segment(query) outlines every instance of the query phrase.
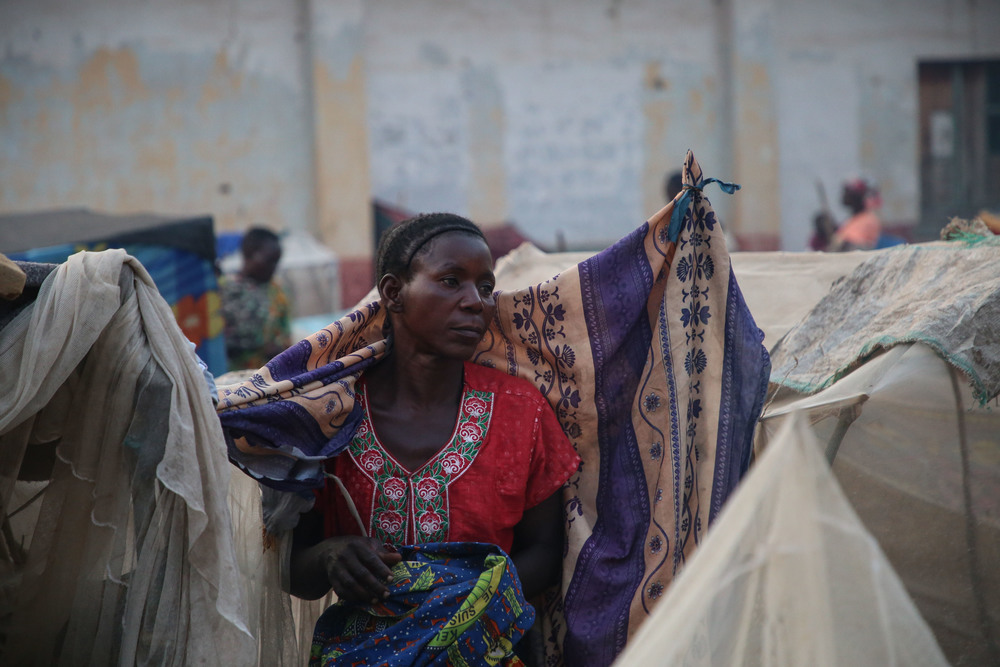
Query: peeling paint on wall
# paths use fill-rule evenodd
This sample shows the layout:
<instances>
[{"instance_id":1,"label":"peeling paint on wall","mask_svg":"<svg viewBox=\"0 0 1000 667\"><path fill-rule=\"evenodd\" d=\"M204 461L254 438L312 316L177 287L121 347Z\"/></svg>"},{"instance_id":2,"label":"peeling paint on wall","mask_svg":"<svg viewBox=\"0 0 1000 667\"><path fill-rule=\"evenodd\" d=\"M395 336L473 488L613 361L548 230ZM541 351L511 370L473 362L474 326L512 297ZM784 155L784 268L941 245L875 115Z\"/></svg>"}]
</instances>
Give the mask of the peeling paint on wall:
<instances>
[{"instance_id":1,"label":"peeling paint on wall","mask_svg":"<svg viewBox=\"0 0 1000 667\"><path fill-rule=\"evenodd\" d=\"M668 175L679 168L680 164L659 147L666 145L670 127L669 120L673 112L673 103L668 100L650 100L643 103L643 113L645 120L645 152L643 198L643 207L646 217L650 216L666 203L664 184Z\"/></svg>"},{"instance_id":2,"label":"peeling paint on wall","mask_svg":"<svg viewBox=\"0 0 1000 667\"><path fill-rule=\"evenodd\" d=\"M734 155L735 177L746 191L753 193L753 197L736 197L733 206L734 213L730 222L732 231L737 235L773 236L776 245L780 236L780 218L776 115L774 107L774 93L767 68L762 62L744 61L737 65L737 87L736 142Z\"/></svg>"},{"instance_id":3,"label":"peeling paint on wall","mask_svg":"<svg viewBox=\"0 0 1000 667\"><path fill-rule=\"evenodd\" d=\"M284 84L233 70L224 51L196 55L154 51L140 44L100 48L85 54L70 68L58 70L25 57L0 59L5 92L0 131L4 137L0 163L0 210L24 210L82 206L108 212L153 211L176 214L213 214L220 230L263 223L279 229L309 224L306 215L309 194L301 117L302 103Z\"/></svg>"},{"instance_id":4,"label":"peeling paint on wall","mask_svg":"<svg viewBox=\"0 0 1000 667\"><path fill-rule=\"evenodd\" d=\"M503 99L499 84L492 69L474 67L463 71L461 79L468 110L469 152L468 160L470 172L468 214L472 220L488 225L505 221L507 215L506 194L507 184L503 150L505 127Z\"/></svg>"},{"instance_id":5,"label":"peeling paint on wall","mask_svg":"<svg viewBox=\"0 0 1000 667\"><path fill-rule=\"evenodd\" d=\"M359 53L343 79L339 78L322 62L315 62L315 93L317 116L316 146L317 160L317 194L320 238L344 257L371 257L374 240L369 200L370 186L368 152L365 83L363 61Z\"/></svg>"},{"instance_id":6,"label":"peeling paint on wall","mask_svg":"<svg viewBox=\"0 0 1000 667\"><path fill-rule=\"evenodd\" d=\"M728 4L732 16L718 13L719 3L634 0L608 11L603 3L517 0L496 5L475 0L403 0L278 3L223 0L135 5L131 0L0 2L0 211L83 205L111 212L139 210L214 214L219 230L256 224L322 230L323 238L349 253L370 254L370 194L414 210L453 210L485 221L507 217L549 244L561 229L572 243L593 248L614 241L659 207L663 178L692 148L709 175L739 182L745 187L737 196L712 198L723 219L745 238L782 238L790 250L803 247L809 218L818 204L814 181L824 182L830 194L847 171L870 171L883 187L885 217L897 220L915 215L919 199L915 63L930 52L941 58L998 57L989 27L1000 24L1000 3L952 3L944 13L939 0L912 0L907 12L853 0L844 7L815 0L753 0ZM303 35L312 31L314 54L304 57ZM732 94L732 115L719 105Z\"/></svg>"},{"instance_id":7,"label":"peeling paint on wall","mask_svg":"<svg viewBox=\"0 0 1000 667\"><path fill-rule=\"evenodd\" d=\"M664 183L667 175L678 168L678 163L668 153L666 149L674 107L672 100L666 97L671 87L669 79L663 75L660 61L646 63L644 74L644 95L642 107L644 119L644 135L643 199L643 211L648 218L665 204Z\"/></svg>"},{"instance_id":8,"label":"peeling paint on wall","mask_svg":"<svg viewBox=\"0 0 1000 667\"><path fill-rule=\"evenodd\" d=\"M116 109L135 104L148 96L148 92L141 78L137 58L132 49L125 47L114 50L102 47L86 60L79 69L72 96L72 103L77 112L112 112Z\"/></svg>"}]
</instances>

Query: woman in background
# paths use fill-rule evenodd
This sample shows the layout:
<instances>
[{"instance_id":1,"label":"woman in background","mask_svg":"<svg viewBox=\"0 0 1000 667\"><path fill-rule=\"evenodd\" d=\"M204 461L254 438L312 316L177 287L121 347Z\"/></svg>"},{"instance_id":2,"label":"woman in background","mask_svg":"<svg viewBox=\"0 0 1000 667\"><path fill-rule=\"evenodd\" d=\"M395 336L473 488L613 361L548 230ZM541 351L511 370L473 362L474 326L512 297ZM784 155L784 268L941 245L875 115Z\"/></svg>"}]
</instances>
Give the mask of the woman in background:
<instances>
[{"instance_id":1,"label":"woman in background","mask_svg":"<svg viewBox=\"0 0 1000 667\"><path fill-rule=\"evenodd\" d=\"M830 250L875 249L881 235L881 222L875 211L881 206L881 199L877 189L863 179L858 178L844 183L842 190L842 204L852 211L852 215L835 231Z\"/></svg>"}]
</instances>

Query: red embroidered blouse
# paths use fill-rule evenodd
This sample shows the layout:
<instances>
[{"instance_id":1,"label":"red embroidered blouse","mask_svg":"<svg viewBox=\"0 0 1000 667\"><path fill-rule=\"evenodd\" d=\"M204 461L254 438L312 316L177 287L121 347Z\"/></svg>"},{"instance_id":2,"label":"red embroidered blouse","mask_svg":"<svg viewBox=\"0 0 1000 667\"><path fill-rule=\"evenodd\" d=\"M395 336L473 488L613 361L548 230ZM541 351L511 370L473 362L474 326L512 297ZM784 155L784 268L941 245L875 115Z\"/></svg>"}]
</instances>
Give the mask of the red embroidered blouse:
<instances>
[{"instance_id":1,"label":"red embroidered blouse","mask_svg":"<svg viewBox=\"0 0 1000 667\"><path fill-rule=\"evenodd\" d=\"M493 543L509 552L513 539L513 529L525 512L558 490L578 467L580 459L560 427L552 408L530 382L466 361L464 372L464 392L453 437L438 453L415 471L407 471L382 447L369 419L363 381L357 386L364 416L348 449L327 463L327 470L342 480L371 536L391 544L422 543L440 541L469 541ZM326 536L361 533L334 481L328 479L325 487L317 493L316 509L323 512Z\"/></svg>"}]
</instances>

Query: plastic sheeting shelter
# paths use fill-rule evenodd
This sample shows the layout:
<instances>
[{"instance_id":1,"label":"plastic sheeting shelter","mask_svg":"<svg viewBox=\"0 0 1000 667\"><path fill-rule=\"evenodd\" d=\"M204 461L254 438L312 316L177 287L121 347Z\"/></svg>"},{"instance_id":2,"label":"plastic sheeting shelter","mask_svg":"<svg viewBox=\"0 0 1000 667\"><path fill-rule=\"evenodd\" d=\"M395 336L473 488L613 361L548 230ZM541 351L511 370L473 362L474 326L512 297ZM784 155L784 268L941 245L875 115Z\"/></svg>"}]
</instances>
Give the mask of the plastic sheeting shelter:
<instances>
[{"instance_id":1,"label":"plastic sheeting shelter","mask_svg":"<svg viewBox=\"0 0 1000 667\"><path fill-rule=\"evenodd\" d=\"M197 353L213 373L224 373L226 369L225 346L214 265L216 255L213 219L209 216L165 216L148 214L108 215L82 209L63 209L0 216L0 252L15 260L60 264L79 250L102 250L108 248L124 248L141 262L155 282L157 289L170 306L186 337L197 345Z\"/></svg>"}]
</instances>

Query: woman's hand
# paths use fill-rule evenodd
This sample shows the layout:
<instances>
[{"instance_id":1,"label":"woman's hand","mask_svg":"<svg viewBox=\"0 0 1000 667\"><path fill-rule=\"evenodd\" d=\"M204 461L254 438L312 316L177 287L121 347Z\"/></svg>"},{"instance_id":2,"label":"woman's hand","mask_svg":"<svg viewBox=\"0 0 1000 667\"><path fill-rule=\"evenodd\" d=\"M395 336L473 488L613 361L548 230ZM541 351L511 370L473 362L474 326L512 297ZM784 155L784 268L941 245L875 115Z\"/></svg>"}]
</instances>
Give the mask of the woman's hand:
<instances>
[{"instance_id":1,"label":"woman's hand","mask_svg":"<svg viewBox=\"0 0 1000 667\"><path fill-rule=\"evenodd\" d=\"M328 582L341 600L355 603L376 602L383 599L389 595L388 583L392 580L391 567L401 561L401 555L387 549L375 539L357 536L346 536L326 539L316 547L322 550L319 556L322 568Z\"/></svg>"},{"instance_id":2,"label":"woman's hand","mask_svg":"<svg viewBox=\"0 0 1000 667\"><path fill-rule=\"evenodd\" d=\"M303 599L320 599L333 588L339 599L356 603L372 602L382 599L388 594L388 584L391 579L391 568L402 560L401 555L385 547L375 539L359 536L347 536L322 539L322 516L313 511L302 515L294 533L290 565L290 593Z\"/></svg>"}]
</instances>

